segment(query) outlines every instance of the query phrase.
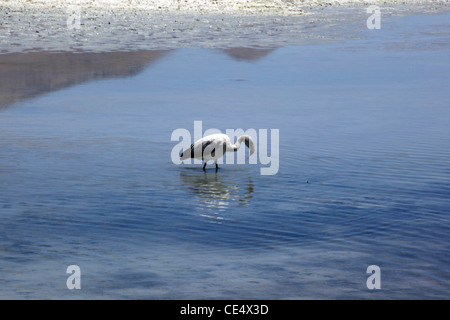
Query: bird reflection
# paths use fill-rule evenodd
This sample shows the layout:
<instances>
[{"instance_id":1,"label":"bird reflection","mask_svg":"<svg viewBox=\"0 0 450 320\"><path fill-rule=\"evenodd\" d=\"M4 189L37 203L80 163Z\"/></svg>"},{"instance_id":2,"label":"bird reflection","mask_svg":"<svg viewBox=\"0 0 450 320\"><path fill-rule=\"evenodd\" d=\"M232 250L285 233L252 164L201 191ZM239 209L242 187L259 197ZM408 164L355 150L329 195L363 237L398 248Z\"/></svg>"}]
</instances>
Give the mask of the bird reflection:
<instances>
[{"instance_id":1,"label":"bird reflection","mask_svg":"<svg viewBox=\"0 0 450 320\"><path fill-rule=\"evenodd\" d=\"M197 170L192 172L185 171L181 172L181 177L184 186L193 192L198 203L198 207L202 211L201 216L212 219L217 223L224 219L224 213L232 204L243 205L248 205L253 197L254 186L251 177L247 179L242 180L242 176L239 177L239 181L237 181L235 176L228 176L223 174L223 172L213 172L199 173Z\"/></svg>"}]
</instances>

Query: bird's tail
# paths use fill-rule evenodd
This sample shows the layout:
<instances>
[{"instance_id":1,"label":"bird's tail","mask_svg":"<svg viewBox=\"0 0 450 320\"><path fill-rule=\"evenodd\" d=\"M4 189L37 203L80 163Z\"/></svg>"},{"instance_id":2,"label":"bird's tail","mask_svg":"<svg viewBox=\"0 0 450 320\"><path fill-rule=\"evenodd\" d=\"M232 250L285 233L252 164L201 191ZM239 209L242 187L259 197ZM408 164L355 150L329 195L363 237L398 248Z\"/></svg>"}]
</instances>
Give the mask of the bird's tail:
<instances>
[{"instance_id":1,"label":"bird's tail","mask_svg":"<svg viewBox=\"0 0 450 320\"><path fill-rule=\"evenodd\" d=\"M194 144L191 144L190 148L183 151L179 153L180 157L180 160L185 160L193 157L194 155Z\"/></svg>"}]
</instances>

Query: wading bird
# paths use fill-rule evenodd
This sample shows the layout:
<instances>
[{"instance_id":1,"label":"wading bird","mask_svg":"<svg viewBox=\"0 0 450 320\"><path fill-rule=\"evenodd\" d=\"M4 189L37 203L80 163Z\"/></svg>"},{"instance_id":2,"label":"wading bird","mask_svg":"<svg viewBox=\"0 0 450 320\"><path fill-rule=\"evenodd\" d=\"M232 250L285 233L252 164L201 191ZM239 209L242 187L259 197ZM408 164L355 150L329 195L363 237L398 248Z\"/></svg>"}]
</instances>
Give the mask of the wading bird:
<instances>
[{"instance_id":1,"label":"wading bird","mask_svg":"<svg viewBox=\"0 0 450 320\"><path fill-rule=\"evenodd\" d=\"M192 144L191 144L190 148L183 151L180 155L181 160L192 158L200 159L204 161L203 169L205 172L207 162L211 160L215 160L216 170L217 172L218 168L217 160L223 156L227 152L236 152L240 148L242 141L249 148L251 156L255 150L254 143L251 137L247 135L243 135L238 138L236 144L232 144L229 137L225 134L213 134L200 139Z\"/></svg>"}]
</instances>

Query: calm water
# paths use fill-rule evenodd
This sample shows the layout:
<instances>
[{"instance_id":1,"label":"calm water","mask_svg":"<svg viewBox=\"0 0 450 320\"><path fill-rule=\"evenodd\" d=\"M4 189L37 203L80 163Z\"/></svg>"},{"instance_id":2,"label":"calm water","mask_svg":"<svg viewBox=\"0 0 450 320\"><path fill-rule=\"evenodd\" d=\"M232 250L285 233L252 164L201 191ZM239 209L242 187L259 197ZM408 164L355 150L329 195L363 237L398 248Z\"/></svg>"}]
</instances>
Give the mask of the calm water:
<instances>
[{"instance_id":1,"label":"calm water","mask_svg":"<svg viewBox=\"0 0 450 320\"><path fill-rule=\"evenodd\" d=\"M37 78L25 87L37 86L45 95L29 92L34 97L0 109L0 298L234 299L367 298L450 298L449 208L450 202L450 62L448 49L435 38L448 37L448 15L404 18L374 34L368 31L364 38L344 43L286 47L269 50L233 50L181 49L159 53L147 62L106 77L84 74L47 88ZM204 173L199 166L175 166L169 156L176 142L170 141L172 130L182 127L193 132L194 120L203 120L203 129L280 129L280 169L276 176L260 176L261 165L223 165L217 174L212 170ZM366 268L373 263L381 268L382 289L374 292L366 288ZM66 267L72 264L81 266L81 290L66 289ZM410 35L398 36L418 23L422 28ZM81 72L78 67L65 75Z\"/></svg>"}]
</instances>

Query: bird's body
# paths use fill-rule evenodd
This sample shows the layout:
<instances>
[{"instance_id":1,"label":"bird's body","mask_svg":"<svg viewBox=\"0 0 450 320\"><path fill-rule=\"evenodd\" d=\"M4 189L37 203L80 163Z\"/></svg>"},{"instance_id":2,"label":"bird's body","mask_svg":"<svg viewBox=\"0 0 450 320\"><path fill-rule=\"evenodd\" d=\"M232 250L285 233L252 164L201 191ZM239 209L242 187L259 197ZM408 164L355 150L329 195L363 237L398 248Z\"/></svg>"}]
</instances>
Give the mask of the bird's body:
<instances>
[{"instance_id":1,"label":"bird's body","mask_svg":"<svg viewBox=\"0 0 450 320\"><path fill-rule=\"evenodd\" d=\"M227 152L235 152L239 149L242 142L245 142L245 144L250 150L250 154L253 154L254 150L255 150L253 141L251 137L247 135L240 136L237 141L236 144L232 144L229 137L225 134L213 134L202 138L191 144L190 148L183 151L180 155L180 160L185 160L190 158L194 158L199 159L205 161L203 168L204 171L208 161L214 160L216 165L216 172L218 168L217 160L223 156Z\"/></svg>"}]
</instances>

